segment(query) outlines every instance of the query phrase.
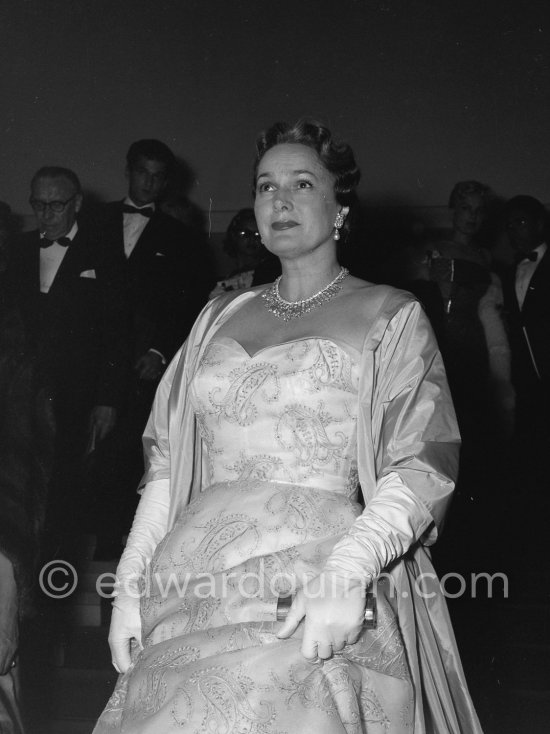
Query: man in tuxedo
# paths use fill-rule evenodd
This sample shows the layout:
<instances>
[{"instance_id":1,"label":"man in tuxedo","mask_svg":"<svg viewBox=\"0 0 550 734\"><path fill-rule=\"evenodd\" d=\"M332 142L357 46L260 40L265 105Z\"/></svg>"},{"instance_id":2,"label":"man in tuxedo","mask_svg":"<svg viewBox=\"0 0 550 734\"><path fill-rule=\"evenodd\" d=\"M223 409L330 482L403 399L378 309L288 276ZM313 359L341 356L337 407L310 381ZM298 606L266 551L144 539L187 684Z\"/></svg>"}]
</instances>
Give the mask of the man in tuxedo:
<instances>
[{"instance_id":1,"label":"man in tuxedo","mask_svg":"<svg viewBox=\"0 0 550 734\"><path fill-rule=\"evenodd\" d=\"M7 275L9 287L20 309L34 355L38 383L48 396L52 406L56 429L54 468L50 488L46 521L49 532L49 550L53 552L75 530L84 479L84 456L104 440L114 427L127 373L128 344L126 327L124 274L113 265L108 250L92 239L76 220L82 204L82 193L79 179L73 171L59 167L44 167L32 178L30 202L39 228L12 240Z\"/></svg>"},{"instance_id":2,"label":"man in tuxedo","mask_svg":"<svg viewBox=\"0 0 550 734\"><path fill-rule=\"evenodd\" d=\"M147 139L134 142L128 149L126 171L129 192L123 200L107 204L96 222L100 238L106 242L114 256L123 259L130 286L130 294L133 377L129 385L126 407L111 442L110 471L98 481L98 489L109 506L102 515L118 519L118 530L110 532L113 542L102 538L97 557L110 556L116 549L113 545L121 527L126 532L135 508L135 490L143 471L141 437L150 411L156 388L167 364L184 341L213 284L206 254L206 244L198 232L161 211L158 202L175 168L175 159L171 150L160 140ZM116 497L127 505L113 507Z\"/></svg>"},{"instance_id":3,"label":"man in tuxedo","mask_svg":"<svg viewBox=\"0 0 550 734\"><path fill-rule=\"evenodd\" d=\"M546 453L550 448L550 258L547 239L547 213L543 205L533 197L522 195L510 199L505 206L505 222L509 240L515 254L516 264L508 279L505 293L510 324L513 378L517 396L516 421L516 434L525 464L540 465L546 461Z\"/></svg>"},{"instance_id":4,"label":"man in tuxedo","mask_svg":"<svg viewBox=\"0 0 550 734\"><path fill-rule=\"evenodd\" d=\"M115 254L124 257L131 286L132 330L135 374L139 381L156 384L165 366L185 339L194 320L206 301L211 281L204 242L195 231L161 211L157 203L166 186L175 166L175 159L170 149L162 141L147 139L132 143L127 154L126 176L128 180L128 193L124 200L107 204L99 225L101 235Z\"/></svg>"}]
</instances>

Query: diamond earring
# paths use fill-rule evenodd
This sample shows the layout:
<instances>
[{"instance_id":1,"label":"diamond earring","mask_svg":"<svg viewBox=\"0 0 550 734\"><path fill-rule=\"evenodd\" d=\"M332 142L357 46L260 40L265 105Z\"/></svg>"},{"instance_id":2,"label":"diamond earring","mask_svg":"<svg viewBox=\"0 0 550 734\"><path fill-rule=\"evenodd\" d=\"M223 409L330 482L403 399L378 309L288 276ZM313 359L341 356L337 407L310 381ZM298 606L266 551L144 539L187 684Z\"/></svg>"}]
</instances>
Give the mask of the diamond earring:
<instances>
[{"instance_id":1,"label":"diamond earring","mask_svg":"<svg viewBox=\"0 0 550 734\"><path fill-rule=\"evenodd\" d=\"M334 228L335 230L333 236L334 240L337 241L340 239L340 234L339 229L343 226L345 219L345 215L340 210L336 216L334 224Z\"/></svg>"}]
</instances>

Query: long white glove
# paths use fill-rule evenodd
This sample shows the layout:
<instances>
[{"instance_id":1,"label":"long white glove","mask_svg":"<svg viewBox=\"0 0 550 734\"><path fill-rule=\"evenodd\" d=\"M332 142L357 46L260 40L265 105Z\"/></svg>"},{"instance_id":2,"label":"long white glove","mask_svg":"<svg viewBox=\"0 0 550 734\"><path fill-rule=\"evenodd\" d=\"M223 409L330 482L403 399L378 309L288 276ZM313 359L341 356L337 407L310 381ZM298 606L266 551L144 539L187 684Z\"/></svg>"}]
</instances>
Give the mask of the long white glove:
<instances>
[{"instance_id":1,"label":"long white glove","mask_svg":"<svg viewBox=\"0 0 550 734\"><path fill-rule=\"evenodd\" d=\"M427 508L404 483L397 472L391 472L381 480L377 493L364 511L355 521L346 535L334 547L324 567L324 571L333 573L344 578L362 583L365 588L394 560L405 554L412 544L421 538L433 522L433 518Z\"/></svg>"},{"instance_id":2,"label":"long white glove","mask_svg":"<svg viewBox=\"0 0 550 734\"><path fill-rule=\"evenodd\" d=\"M379 490L363 513L356 520L345 537L336 544L320 575L297 594L277 637L286 638L293 634L301 620L305 617L305 624L301 653L309 660L317 657L325 659L357 640L362 628L366 588L393 560L403 555L415 541L419 540L433 522L430 512L404 484L397 472L392 472L381 480Z\"/></svg>"},{"instance_id":3,"label":"long white glove","mask_svg":"<svg viewBox=\"0 0 550 734\"><path fill-rule=\"evenodd\" d=\"M169 505L169 479L162 479L147 484L143 491L134 519L130 534L116 571L117 580L115 586L116 596L114 600L109 635L108 639L111 651L113 665L118 673L125 673L131 665L130 642L134 638L141 647L140 593L139 584L158 544L166 534L168 521Z\"/></svg>"}]
</instances>

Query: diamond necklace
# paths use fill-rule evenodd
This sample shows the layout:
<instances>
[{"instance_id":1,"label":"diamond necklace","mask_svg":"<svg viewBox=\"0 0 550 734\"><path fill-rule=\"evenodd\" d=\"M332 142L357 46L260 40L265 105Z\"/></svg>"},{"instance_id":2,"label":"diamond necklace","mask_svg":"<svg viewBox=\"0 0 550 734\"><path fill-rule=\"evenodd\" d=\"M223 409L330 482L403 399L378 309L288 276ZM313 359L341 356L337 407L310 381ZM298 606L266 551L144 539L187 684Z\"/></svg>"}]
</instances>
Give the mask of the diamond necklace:
<instances>
[{"instance_id":1,"label":"diamond necklace","mask_svg":"<svg viewBox=\"0 0 550 734\"><path fill-rule=\"evenodd\" d=\"M282 276L279 276L275 281L267 290L262 293L262 297L266 308L277 317L285 321L289 321L294 318L300 318L310 311L322 305L330 300L340 291L342 287L341 283L349 274L349 270L342 266L336 277L327 285L309 298L291 302L284 299L280 296L279 289L279 284Z\"/></svg>"}]
</instances>

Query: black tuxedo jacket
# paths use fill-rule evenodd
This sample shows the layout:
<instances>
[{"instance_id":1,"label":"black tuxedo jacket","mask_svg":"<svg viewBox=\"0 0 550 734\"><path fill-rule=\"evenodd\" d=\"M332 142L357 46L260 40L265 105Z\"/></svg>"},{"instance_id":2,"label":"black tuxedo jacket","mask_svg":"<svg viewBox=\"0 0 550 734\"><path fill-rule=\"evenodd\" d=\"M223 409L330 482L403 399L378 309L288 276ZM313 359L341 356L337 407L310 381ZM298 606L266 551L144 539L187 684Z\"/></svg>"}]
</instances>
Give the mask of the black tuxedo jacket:
<instances>
[{"instance_id":1,"label":"black tuxedo jacket","mask_svg":"<svg viewBox=\"0 0 550 734\"><path fill-rule=\"evenodd\" d=\"M515 269L511 270L505 282L505 294L507 311L509 316L513 374L517 388L521 390L523 385L536 385L542 381L543 386L550 387L550 251L548 248L537 267L528 287L523 306L520 310L515 291ZM540 375L539 382L534 368L525 334L526 334Z\"/></svg>"},{"instance_id":2,"label":"black tuxedo jacket","mask_svg":"<svg viewBox=\"0 0 550 734\"><path fill-rule=\"evenodd\" d=\"M23 234L11 242L7 279L12 296L19 305L34 351L41 382L52 392L57 406L74 412L85 411L96 405L116 406L120 403L127 378L129 365L129 342L127 328L127 287L123 270L112 263L107 250L80 228L68 248L48 293L40 293L40 239L38 231Z\"/></svg>"},{"instance_id":3,"label":"black tuxedo jacket","mask_svg":"<svg viewBox=\"0 0 550 734\"><path fill-rule=\"evenodd\" d=\"M206 253L206 243L191 229L157 209L146 225L129 258L124 253L122 202L114 202L106 205L96 218L97 234L109 248L113 257L124 260L130 286L131 326L134 360L151 349L157 350L169 361L184 341L197 315L206 301L213 282Z\"/></svg>"}]
</instances>

